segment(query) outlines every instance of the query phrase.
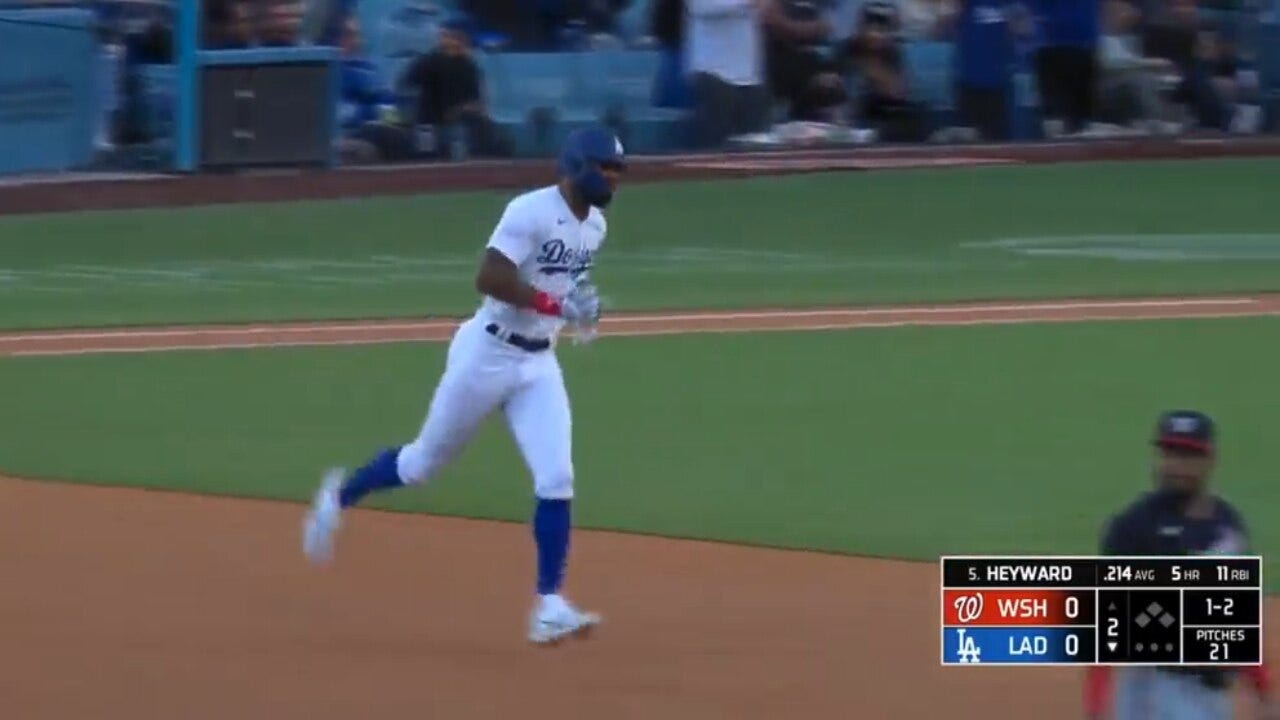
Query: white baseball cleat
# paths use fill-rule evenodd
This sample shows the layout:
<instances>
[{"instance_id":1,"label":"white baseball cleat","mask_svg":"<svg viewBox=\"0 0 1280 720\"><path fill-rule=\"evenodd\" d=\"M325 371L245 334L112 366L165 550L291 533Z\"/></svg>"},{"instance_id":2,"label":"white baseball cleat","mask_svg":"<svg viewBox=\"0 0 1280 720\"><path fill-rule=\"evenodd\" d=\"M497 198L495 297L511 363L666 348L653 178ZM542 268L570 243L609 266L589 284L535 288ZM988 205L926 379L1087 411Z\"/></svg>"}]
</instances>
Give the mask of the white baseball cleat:
<instances>
[{"instance_id":1,"label":"white baseball cleat","mask_svg":"<svg viewBox=\"0 0 1280 720\"><path fill-rule=\"evenodd\" d=\"M318 565L326 564L332 559L334 538L341 524L341 506L339 500L339 490L345 476L345 470L341 468L333 468L326 472L316 493L311 510L305 518L303 530L303 550L312 563Z\"/></svg>"},{"instance_id":2,"label":"white baseball cleat","mask_svg":"<svg viewBox=\"0 0 1280 720\"><path fill-rule=\"evenodd\" d=\"M553 645L568 637L586 637L592 628L600 623L602 619L599 614L579 611L558 594L542 596L530 617L528 637L531 643L542 645Z\"/></svg>"}]
</instances>

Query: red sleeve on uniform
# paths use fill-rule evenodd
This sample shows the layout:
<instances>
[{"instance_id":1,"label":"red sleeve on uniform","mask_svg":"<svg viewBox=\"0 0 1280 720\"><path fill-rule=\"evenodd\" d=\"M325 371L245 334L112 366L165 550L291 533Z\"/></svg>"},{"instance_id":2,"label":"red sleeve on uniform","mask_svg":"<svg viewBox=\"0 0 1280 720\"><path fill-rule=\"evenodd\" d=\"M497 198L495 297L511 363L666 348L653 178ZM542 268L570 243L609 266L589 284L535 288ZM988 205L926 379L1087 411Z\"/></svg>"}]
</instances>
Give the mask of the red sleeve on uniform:
<instances>
[{"instance_id":1,"label":"red sleeve on uniform","mask_svg":"<svg viewBox=\"0 0 1280 720\"><path fill-rule=\"evenodd\" d=\"M1102 717L1110 698L1111 687L1111 679L1110 668L1105 666L1093 666L1086 669L1084 688L1084 709L1087 717Z\"/></svg>"},{"instance_id":2,"label":"red sleeve on uniform","mask_svg":"<svg viewBox=\"0 0 1280 720\"><path fill-rule=\"evenodd\" d=\"M1271 688L1271 681L1266 664L1257 666L1249 666L1242 669L1242 673L1247 677L1259 695L1267 694Z\"/></svg>"}]
</instances>

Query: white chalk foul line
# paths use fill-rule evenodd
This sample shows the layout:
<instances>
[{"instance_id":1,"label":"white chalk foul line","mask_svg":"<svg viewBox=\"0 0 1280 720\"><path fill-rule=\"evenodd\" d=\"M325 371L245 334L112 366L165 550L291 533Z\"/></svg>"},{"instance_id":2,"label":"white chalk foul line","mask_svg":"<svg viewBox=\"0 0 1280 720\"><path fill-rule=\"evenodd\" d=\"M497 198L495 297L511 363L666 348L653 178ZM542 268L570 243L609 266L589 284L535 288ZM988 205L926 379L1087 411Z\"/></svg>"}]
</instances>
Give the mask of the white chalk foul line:
<instances>
[{"instance_id":1,"label":"white chalk foul line","mask_svg":"<svg viewBox=\"0 0 1280 720\"><path fill-rule=\"evenodd\" d=\"M600 335L610 337L632 337L698 334L740 334L764 332L796 332L921 327L1042 324L1047 323L1124 322L1168 320L1217 319L1280 316L1280 310L1241 310L1173 316L1157 312L1122 316L1101 314L1058 317L955 318L949 317L831 323L769 327L673 328L639 328L623 330L602 331ZM372 338L273 340L146 347L88 348L37 350L22 350L0 354L12 357L37 357L103 354L127 354L203 350L263 349L271 348L351 346L435 342L443 342L448 338Z\"/></svg>"},{"instance_id":2,"label":"white chalk foul line","mask_svg":"<svg viewBox=\"0 0 1280 720\"><path fill-rule=\"evenodd\" d=\"M616 323L661 323L722 320L731 321L831 317L869 317L915 313L943 315L981 313L1014 313L1045 311L1120 310L1159 308L1182 308L1256 305L1260 300L1249 297L1047 302L919 306L892 306L865 308L704 312L690 313L641 313L603 319L603 328ZM0 333L0 345L14 342L186 337L204 337L232 334L246 336L269 334L274 336L323 332L349 332L372 333L427 330L449 330L461 323L460 319L403 322L381 322L260 325L155 329L130 329L91 331L54 331L7 335Z\"/></svg>"}]
</instances>

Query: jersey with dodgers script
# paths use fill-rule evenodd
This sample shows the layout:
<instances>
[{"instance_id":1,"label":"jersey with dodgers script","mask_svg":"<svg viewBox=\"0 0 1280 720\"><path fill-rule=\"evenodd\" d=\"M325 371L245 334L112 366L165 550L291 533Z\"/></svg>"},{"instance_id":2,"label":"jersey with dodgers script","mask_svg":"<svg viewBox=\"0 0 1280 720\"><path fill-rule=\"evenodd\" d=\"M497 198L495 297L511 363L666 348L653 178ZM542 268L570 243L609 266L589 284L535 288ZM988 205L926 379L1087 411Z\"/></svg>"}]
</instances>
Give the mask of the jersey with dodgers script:
<instances>
[{"instance_id":1,"label":"jersey with dodgers script","mask_svg":"<svg viewBox=\"0 0 1280 720\"><path fill-rule=\"evenodd\" d=\"M580 222L573 213L558 187L554 185L519 195L508 204L486 247L502 253L516 265L521 280L558 299L565 297L580 280L585 280L606 234L606 218L593 206L586 219ZM477 313L478 318L498 324L508 331L532 338L553 338L564 324L562 319L540 314L531 309L523 309L486 296Z\"/></svg>"}]
</instances>

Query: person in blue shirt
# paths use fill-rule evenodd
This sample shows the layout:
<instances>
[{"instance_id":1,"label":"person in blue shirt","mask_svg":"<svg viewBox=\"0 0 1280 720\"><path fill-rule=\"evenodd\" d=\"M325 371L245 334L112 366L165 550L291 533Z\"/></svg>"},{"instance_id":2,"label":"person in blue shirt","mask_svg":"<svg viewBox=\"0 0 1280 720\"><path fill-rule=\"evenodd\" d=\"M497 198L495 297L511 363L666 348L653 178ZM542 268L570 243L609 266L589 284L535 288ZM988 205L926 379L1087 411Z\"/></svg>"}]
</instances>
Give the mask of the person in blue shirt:
<instances>
[{"instance_id":1,"label":"person in blue shirt","mask_svg":"<svg viewBox=\"0 0 1280 720\"><path fill-rule=\"evenodd\" d=\"M1079 133L1093 120L1097 77L1096 53L1100 35L1100 0L1028 0L1035 19L1040 47L1036 54L1035 62L1043 113L1049 135L1057 135L1060 128L1068 133Z\"/></svg>"},{"instance_id":2,"label":"person in blue shirt","mask_svg":"<svg viewBox=\"0 0 1280 720\"><path fill-rule=\"evenodd\" d=\"M349 21L342 39L343 57L341 67L341 99L339 111L340 124L347 130L367 123L389 118L395 114L397 98L392 90L382 79L375 65L361 53L355 21Z\"/></svg>"},{"instance_id":3,"label":"person in blue shirt","mask_svg":"<svg viewBox=\"0 0 1280 720\"><path fill-rule=\"evenodd\" d=\"M380 75L375 65L364 56L357 20L352 15L344 22L342 35L339 39L342 55L338 116L343 138L340 147L349 160L366 161L403 159L411 154L411 135L399 116L396 95Z\"/></svg>"},{"instance_id":4,"label":"person in blue shirt","mask_svg":"<svg viewBox=\"0 0 1280 720\"><path fill-rule=\"evenodd\" d=\"M1024 25L1025 11L1019 0L961 0L955 23L955 73L960 125L977 129L983 140L1006 140L1010 137L1009 118L1009 103L1015 56L1015 35Z\"/></svg>"}]
</instances>

